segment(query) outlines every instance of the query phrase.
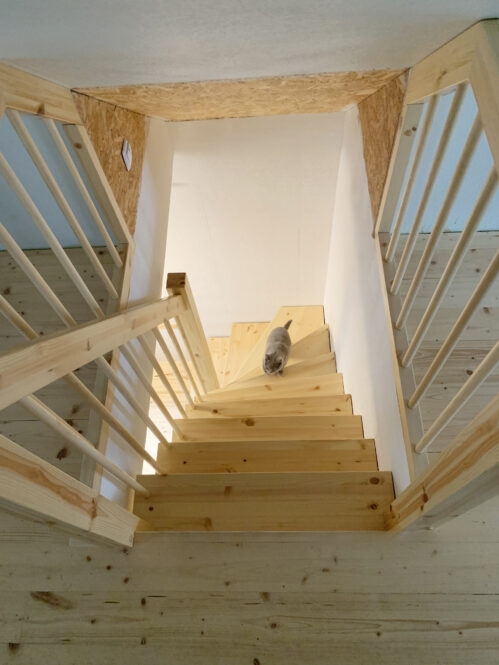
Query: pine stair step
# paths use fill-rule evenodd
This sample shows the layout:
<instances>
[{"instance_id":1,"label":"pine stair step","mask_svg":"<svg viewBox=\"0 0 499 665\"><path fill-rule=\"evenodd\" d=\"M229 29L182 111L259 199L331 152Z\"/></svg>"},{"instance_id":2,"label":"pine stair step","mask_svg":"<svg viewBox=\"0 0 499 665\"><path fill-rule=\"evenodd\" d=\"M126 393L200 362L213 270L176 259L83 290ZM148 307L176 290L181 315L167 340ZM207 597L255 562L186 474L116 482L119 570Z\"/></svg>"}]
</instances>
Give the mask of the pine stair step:
<instances>
[{"instance_id":1,"label":"pine stair step","mask_svg":"<svg viewBox=\"0 0 499 665\"><path fill-rule=\"evenodd\" d=\"M177 419L176 423L184 436L184 440L195 441L234 441L269 440L301 440L305 439L318 440L359 439L364 437L363 432L362 417L354 415L335 415L331 416L300 416L266 417ZM173 440L178 440L176 433Z\"/></svg>"},{"instance_id":2,"label":"pine stair step","mask_svg":"<svg viewBox=\"0 0 499 665\"><path fill-rule=\"evenodd\" d=\"M283 375L268 375L262 374L242 380L235 381L217 390L222 391L236 390L242 387L259 385L267 383L276 383L281 384L293 379L329 374L337 372L336 367L335 356L334 352L330 352L311 359L303 360L285 367ZM218 391L211 391L211 395Z\"/></svg>"},{"instance_id":3,"label":"pine stair step","mask_svg":"<svg viewBox=\"0 0 499 665\"><path fill-rule=\"evenodd\" d=\"M293 366L304 361L316 359L317 357L330 353L330 341L329 326L325 324L291 345L290 355L284 372L288 371ZM263 353L259 365L243 374L239 373L236 381L244 381L259 376L265 376L262 369Z\"/></svg>"},{"instance_id":4,"label":"pine stair step","mask_svg":"<svg viewBox=\"0 0 499 665\"><path fill-rule=\"evenodd\" d=\"M268 327L269 322L253 322L249 323L233 323L229 340L229 346L223 373L223 379L220 385L224 386L233 380L238 372L241 366L253 349L261 336Z\"/></svg>"},{"instance_id":5,"label":"pine stair step","mask_svg":"<svg viewBox=\"0 0 499 665\"><path fill-rule=\"evenodd\" d=\"M168 447L160 446L158 450L158 462L167 474L201 473L284 472L360 471L378 471L374 439L354 439L330 441L313 440L293 441L275 441L177 442Z\"/></svg>"},{"instance_id":6,"label":"pine stair step","mask_svg":"<svg viewBox=\"0 0 499 665\"><path fill-rule=\"evenodd\" d=\"M334 415L335 413L352 414L352 403L350 395L321 396L317 393L307 397L287 397L270 399L266 396L258 399L213 402L196 404L193 408L186 409L188 418L203 418L240 417L302 415Z\"/></svg>"},{"instance_id":7,"label":"pine stair step","mask_svg":"<svg viewBox=\"0 0 499 665\"><path fill-rule=\"evenodd\" d=\"M270 381L243 386L237 389L212 391L203 396L203 404L209 404L227 401L231 402L264 398L269 400L290 397L302 397L322 395L344 395L343 375L335 373L316 376L289 378L282 377L281 381Z\"/></svg>"},{"instance_id":8,"label":"pine stair step","mask_svg":"<svg viewBox=\"0 0 499 665\"><path fill-rule=\"evenodd\" d=\"M223 385L225 366L229 349L230 339L229 337L210 337L208 340L208 345L220 385Z\"/></svg>"},{"instance_id":9,"label":"pine stair step","mask_svg":"<svg viewBox=\"0 0 499 665\"><path fill-rule=\"evenodd\" d=\"M271 321L263 332L257 343L242 365L234 378L236 380L253 370L261 367L262 359L265 348L268 335L273 328L284 325L288 320L292 319L293 323L290 327L289 332L292 342L295 343L324 325L324 312L322 306L292 306L288 307L281 307L272 321Z\"/></svg>"},{"instance_id":10,"label":"pine stair step","mask_svg":"<svg viewBox=\"0 0 499 665\"><path fill-rule=\"evenodd\" d=\"M155 531L345 531L383 530L391 502L394 498L391 472L368 472L272 473L154 475L138 475L137 479L150 493L149 497L135 496L134 513L148 522Z\"/></svg>"}]
</instances>

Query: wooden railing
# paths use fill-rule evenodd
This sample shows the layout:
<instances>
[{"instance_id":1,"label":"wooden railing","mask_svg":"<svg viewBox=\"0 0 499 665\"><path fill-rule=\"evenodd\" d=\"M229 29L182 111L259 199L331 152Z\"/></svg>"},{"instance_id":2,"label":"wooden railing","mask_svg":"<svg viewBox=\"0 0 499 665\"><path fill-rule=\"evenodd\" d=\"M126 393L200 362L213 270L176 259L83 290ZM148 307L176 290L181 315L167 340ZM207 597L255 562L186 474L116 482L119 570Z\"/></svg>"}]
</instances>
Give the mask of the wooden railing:
<instances>
[{"instance_id":1,"label":"wooden railing","mask_svg":"<svg viewBox=\"0 0 499 665\"><path fill-rule=\"evenodd\" d=\"M497 456L499 445L499 407L496 399L474 416L467 427L443 452L429 460L425 455L437 438L462 409L472 395L476 395L499 362L499 342L493 341L482 360L429 425L423 399L460 341L463 333L497 278L499 266L499 243L468 298L423 373L415 371L414 363L433 322L438 322L445 296L455 296L455 276L467 259L466 254L497 191L499 164L499 20L489 20L477 24L415 66L411 72L398 132L375 230L375 237L386 286L387 317L393 336L391 340L399 403L407 453L413 482L394 504L389 528L400 528L421 515L451 516L450 505L457 514L491 494L492 477L497 478ZM481 181L481 189L462 228L453 233L455 244L434 288L428 274L459 195L469 175ZM463 101L472 91L477 111L468 124L468 133L456 162L449 156L451 147L463 128ZM492 167L485 167L475 156L484 136L489 146ZM435 139L439 105L443 95L452 95L441 129ZM454 169L443 192L439 177L450 161ZM498 337L499 321L491 315L486 335ZM415 303L424 301L430 291L430 296L415 323ZM499 231L499 213L497 209L491 213ZM418 245L423 247L418 261L415 250ZM411 329L407 324L412 313Z\"/></svg>"},{"instance_id":2,"label":"wooden railing","mask_svg":"<svg viewBox=\"0 0 499 665\"><path fill-rule=\"evenodd\" d=\"M60 322L43 329L30 323L32 314L7 286L2 288L0 311L9 330L2 331L2 347L0 351L0 410L26 414L26 428L33 418L70 450L78 450L84 458L78 479L52 464L41 448L40 455L0 433L0 504L14 511L57 523L71 531L130 546L138 519L128 510L101 495L102 471L132 492L147 493L133 475L108 457L108 442L114 435L130 456L139 457L161 473L161 467L117 411L117 399L164 446L171 445L167 435L150 416L148 402L139 397L137 387L144 387L147 397L155 403L177 436L183 437L179 421L188 415L186 408L219 384L186 275L169 275L167 287L170 297L127 309L134 247L133 239L73 103L69 90L0 64L0 120L7 121L18 141L18 150L26 152L62 216L57 225L35 200L26 172L16 168L0 152L0 175L46 243L50 267L59 270L59 282L35 263L35 250L24 250L22 230L28 228L7 218L12 211L6 206L0 209L0 235L2 266L18 270L32 305L48 320ZM70 417L45 400L46 390L61 378L68 390L58 384L54 404L67 404L66 392L76 394L89 411L87 432L77 428ZM62 223L75 235L85 268L74 262L74 244L70 250L60 241ZM43 116L36 121L45 133L42 149L33 135L25 113ZM166 390L174 407L168 407L153 385L154 372ZM88 230L90 225L102 240L96 245L89 240ZM88 310L74 314L74 307L80 296ZM186 400L180 398L168 376L174 375ZM157 357L157 347L165 358L169 371ZM86 368L95 383L83 379ZM67 456L66 448L62 448L58 460ZM17 431L22 431L23 420L17 420ZM57 173L50 167L58 157ZM44 154L50 146L50 161ZM7 415L2 424L10 424ZM86 224L80 219L85 212ZM15 344L22 338L28 342Z\"/></svg>"}]
</instances>

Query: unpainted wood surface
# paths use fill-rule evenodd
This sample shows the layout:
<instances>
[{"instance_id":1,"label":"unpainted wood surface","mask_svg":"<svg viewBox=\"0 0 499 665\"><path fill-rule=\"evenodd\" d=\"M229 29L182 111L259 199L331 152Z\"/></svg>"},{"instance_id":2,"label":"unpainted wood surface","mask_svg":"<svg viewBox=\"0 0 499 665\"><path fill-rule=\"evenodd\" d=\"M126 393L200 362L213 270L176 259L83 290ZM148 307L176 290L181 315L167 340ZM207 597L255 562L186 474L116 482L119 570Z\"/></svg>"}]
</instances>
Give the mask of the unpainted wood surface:
<instances>
[{"instance_id":1,"label":"unpainted wood surface","mask_svg":"<svg viewBox=\"0 0 499 665\"><path fill-rule=\"evenodd\" d=\"M384 529L384 523L393 495L391 472L286 473L192 474L160 476L138 476L138 480L149 490L150 496L144 499L135 496L134 513L147 520L154 529L172 531L284 531L377 530Z\"/></svg>"},{"instance_id":2,"label":"unpainted wood surface","mask_svg":"<svg viewBox=\"0 0 499 665\"><path fill-rule=\"evenodd\" d=\"M220 385L223 385L223 382L226 360L229 348L230 337L212 337L208 339L208 344Z\"/></svg>"},{"instance_id":3,"label":"unpainted wood surface","mask_svg":"<svg viewBox=\"0 0 499 665\"><path fill-rule=\"evenodd\" d=\"M309 397L297 397L275 398L270 399L266 396L259 399L234 401L212 401L208 404L201 403L188 410L188 418L202 418L211 417L216 418L229 417L305 415L332 415L336 413L347 414L352 414L352 403L350 395L321 395L316 390L316 394Z\"/></svg>"},{"instance_id":4,"label":"unpainted wood surface","mask_svg":"<svg viewBox=\"0 0 499 665\"><path fill-rule=\"evenodd\" d=\"M77 93L73 93L73 98L102 166L109 183L127 223L129 230L133 234L135 229L138 200L146 138L146 119L143 114L130 111L102 101ZM127 171L121 155L122 144L125 137L131 145L133 158L131 170Z\"/></svg>"},{"instance_id":5,"label":"unpainted wood surface","mask_svg":"<svg viewBox=\"0 0 499 665\"><path fill-rule=\"evenodd\" d=\"M408 71L393 79L374 93L360 102L358 106L363 139L363 148L373 220L377 219L382 196L398 125L408 78Z\"/></svg>"},{"instance_id":6,"label":"unpainted wood surface","mask_svg":"<svg viewBox=\"0 0 499 665\"><path fill-rule=\"evenodd\" d=\"M360 416L348 415L336 415L332 416L303 416L230 418L215 419L215 418L180 420L176 421L186 440L197 441L217 440L221 441L240 440L246 441L257 440L300 440L304 438L317 439L333 439L363 438L362 420Z\"/></svg>"},{"instance_id":7,"label":"unpainted wood surface","mask_svg":"<svg viewBox=\"0 0 499 665\"><path fill-rule=\"evenodd\" d=\"M261 371L262 360L266 345L266 341L269 333L276 327L285 325L288 320L292 319L292 322L288 330L292 344L295 344L324 325L324 314L322 306L304 306L300 307L281 307L274 318L260 336L251 353L248 354L246 360L243 362L233 380L243 380L252 376L255 370Z\"/></svg>"},{"instance_id":8,"label":"unpainted wood surface","mask_svg":"<svg viewBox=\"0 0 499 665\"><path fill-rule=\"evenodd\" d=\"M48 526L0 513L0 658L9 665L71 664L146 665L208 665L250 665L270 663L277 665L363 665L374 663L420 665L496 665L498 645L499 541L499 500L483 506L433 531L415 531L393 536L385 532L280 534L232 533L137 533L133 549L86 545L69 548L67 537Z\"/></svg>"},{"instance_id":9,"label":"unpainted wood surface","mask_svg":"<svg viewBox=\"0 0 499 665\"><path fill-rule=\"evenodd\" d=\"M423 424L426 430L458 391L460 387L476 368L496 341L499 333L499 278L497 278L480 304L462 335L459 342L421 401ZM416 381L422 378L499 247L499 233L495 231L476 233L461 265L440 308L423 341L413 363ZM407 332L411 337L432 295L459 236L459 233L443 233L407 321ZM499 391L499 370L496 369L463 407L431 446L431 452L438 452L444 449L472 419ZM405 297L428 238L428 234L422 234L418 239L401 286L401 295ZM394 261L398 261L407 236L402 236ZM380 238L386 243L386 236L380 233Z\"/></svg>"},{"instance_id":10,"label":"unpainted wood surface","mask_svg":"<svg viewBox=\"0 0 499 665\"><path fill-rule=\"evenodd\" d=\"M368 71L339 72L296 76L282 76L247 79L137 85L105 88L86 88L79 91L86 94L136 112L173 121L228 118L296 113L320 113L340 111L349 105L357 103L400 74L401 70L374 70Z\"/></svg>"},{"instance_id":11,"label":"unpainted wood surface","mask_svg":"<svg viewBox=\"0 0 499 665\"><path fill-rule=\"evenodd\" d=\"M252 323L235 323L232 325L228 351L223 380L220 385L223 387L231 382L237 374L240 367L256 344L259 338L267 328L269 322L256 322Z\"/></svg>"},{"instance_id":12,"label":"unpainted wood surface","mask_svg":"<svg viewBox=\"0 0 499 665\"><path fill-rule=\"evenodd\" d=\"M167 473L177 473L300 472L341 471L374 471L378 470L374 441L369 439L352 440L320 441L309 440L297 441L207 442L203 443L191 442L177 442L168 448L162 447L158 450L158 459Z\"/></svg>"}]
</instances>

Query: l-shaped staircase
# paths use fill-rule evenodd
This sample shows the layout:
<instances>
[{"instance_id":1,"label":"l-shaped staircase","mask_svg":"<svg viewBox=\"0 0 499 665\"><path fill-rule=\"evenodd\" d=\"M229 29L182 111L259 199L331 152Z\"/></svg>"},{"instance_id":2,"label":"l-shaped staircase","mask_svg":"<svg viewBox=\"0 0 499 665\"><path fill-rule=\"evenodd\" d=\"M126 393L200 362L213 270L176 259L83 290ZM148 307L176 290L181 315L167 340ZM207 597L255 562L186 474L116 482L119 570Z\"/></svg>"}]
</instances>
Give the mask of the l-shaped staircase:
<instances>
[{"instance_id":1,"label":"l-shaped staircase","mask_svg":"<svg viewBox=\"0 0 499 665\"><path fill-rule=\"evenodd\" d=\"M351 396L344 393L342 375L337 373L334 354L330 350L328 326L324 324L323 307L282 307L270 323L234 323L230 338L213 338L209 343L222 388L208 393L187 412L188 418L175 421L184 435L182 439L175 433L169 447L159 447L158 460L167 475L142 475L137 479L151 494L147 497L136 495L134 512L144 520L141 528L159 531L331 531L382 530L394 496L391 472L378 470L374 439L364 439L362 417L353 413ZM282 376L267 376L262 373L261 364L268 332L289 320L293 321L289 331L293 343L290 359Z\"/></svg>"}]
</instances>

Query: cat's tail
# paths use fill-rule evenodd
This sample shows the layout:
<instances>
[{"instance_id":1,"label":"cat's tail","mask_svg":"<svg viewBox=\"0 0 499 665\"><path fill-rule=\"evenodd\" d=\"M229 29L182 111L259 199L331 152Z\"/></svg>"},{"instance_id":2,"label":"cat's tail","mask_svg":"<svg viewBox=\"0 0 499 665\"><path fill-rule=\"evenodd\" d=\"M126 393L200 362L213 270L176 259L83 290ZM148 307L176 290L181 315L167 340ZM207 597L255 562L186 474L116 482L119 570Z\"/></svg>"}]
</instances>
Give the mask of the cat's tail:
<instances>
[{"instance_id":1,"label":"cat's tail","mask_svg":"<svg viewBox=\"0 0 499 665\"><path fill-rule=\"evenodd\" d=\"M283 327L287 330L291 324L292 322L292 320L289 320Z\"/></svg>"}]
</instances>

